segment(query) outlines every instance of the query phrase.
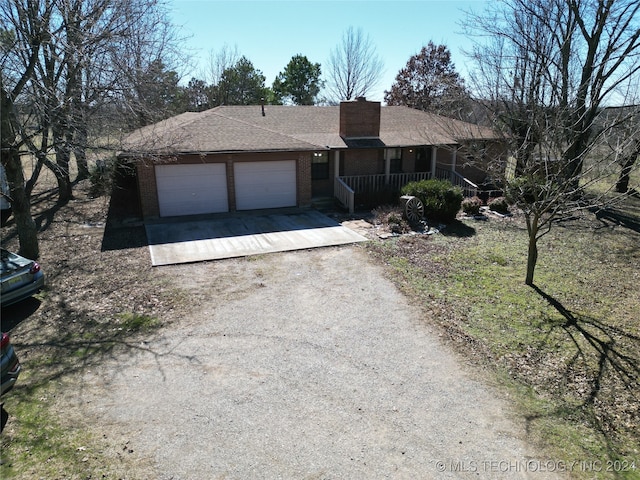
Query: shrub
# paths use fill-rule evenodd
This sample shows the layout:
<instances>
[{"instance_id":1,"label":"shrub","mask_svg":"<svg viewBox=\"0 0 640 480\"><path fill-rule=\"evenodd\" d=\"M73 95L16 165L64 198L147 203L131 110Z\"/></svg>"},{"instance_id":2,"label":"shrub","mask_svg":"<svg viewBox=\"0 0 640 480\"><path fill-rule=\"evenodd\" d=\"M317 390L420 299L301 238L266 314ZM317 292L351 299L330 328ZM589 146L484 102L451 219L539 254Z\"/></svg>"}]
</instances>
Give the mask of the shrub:
<instances>
[{"instance_id":1,"label":"shrub","mask_svg":"<svg viewBox=\"0 0 640 480\"><path fill-rule=\"evenodd\" d=\"M509 213L509 206L506 197L498 197L489 201L488 205L491 210L503 214Z\"/></svg>"},{"instance_id":2,"label":"shrub","mask_svg":"<svg viewBox=\"0 0 640 480\"><path fill-rule=\"evenodd\" d=\"M469 198L465 198L462 202L461 206L464 213L468 215L478 215L480 211L480 207L483 205L483 201L477 196Z\"/></svg>"},{"instance_id":3,"label":"shrub","mask_svg":"<svg viewBox=\"0 0 640 480\"><path fill-rule=\"evenodd\" d=\"M390 231L394 233L407 233L411 231L411 227L407 221L404 218L400 209L396 206L385 206L372 210L375 217L375 222L384 226Z\"/></svg>"},{"instance_id":4,"label":"shrub","mask_svg":"<svg viewBox=\"0 0 640 480\"><path fill-rule=\"evenodd\" d=\"M387 223L392 224L400 224L402 221L402 216L398 214L392 213L390 213L387 218Z\"/></svg>"},{"instance_id":5,"label":"shrub","mask_svg":"<svg viewBox=\"0 0 640 480\"><path fill-rule=\"evenodd\" d=\"M425 215L429 218L446 222L455 219L456 215L461 207L463 196L462 189L454 186L448 181L444 180L430 179L417 182L411 182L404 186L401 191L401 195L410 195L415 196L421 200L425 208Z\"/></svg>"},{"instance_id":6,"label":"shrub","mask_svg":"<svg viewBox=\"0 0 640 480\"><path fill-rule=\"evenodd\" d=\"M538 183L535 178L517 177L507 184L505 195L508 201L513 204L522 203L531 204L544 197L544 183Z\"/></svg>"},{"instance_id":7,"label":"shrub","mask_svg":"<svg viewBox=\"0 0 640 480\"><path fill-rule=\"evenodd\" d=\"M95 163L97 164L92 168L90 170L90 174L89 178L91 183L89 193L92 198L110 194L111 192L113 181L113 167L116 162L106 162L101 160Z\"/></svg>"}]
</instances>

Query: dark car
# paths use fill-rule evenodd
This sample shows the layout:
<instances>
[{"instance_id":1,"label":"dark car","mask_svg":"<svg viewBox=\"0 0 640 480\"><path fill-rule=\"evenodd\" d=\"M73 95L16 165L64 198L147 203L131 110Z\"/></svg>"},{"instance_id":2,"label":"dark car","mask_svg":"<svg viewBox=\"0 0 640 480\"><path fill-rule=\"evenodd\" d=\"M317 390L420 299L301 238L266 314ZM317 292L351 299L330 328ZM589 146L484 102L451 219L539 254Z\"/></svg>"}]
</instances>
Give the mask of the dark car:
<instances>
[{"instance_id":1,"label":"dark car","mask_svg":"<svg viewBox=\"0 0 640 480\"><path fill-rule=\"evenodd\" d=\"M4 307L25 299L40 291L44 285L44 275L39 264L32 260L27 259L17 254L8 251L4 249L0 249L0 282L1 286L0 297L0 305Z\"/></svg>"},{"instance_id":2,"label":"dark car","mask_svg":"<svg viewBox=\"0 0 640 480\"><path fill-rule=\"evenodd\" d=\"M21 367L19 361L12 345L11 346L9 335L6 333L2 332L1 347L1 382L0 397L12 389L20 373Z\"/></svg>"}]
</instances>

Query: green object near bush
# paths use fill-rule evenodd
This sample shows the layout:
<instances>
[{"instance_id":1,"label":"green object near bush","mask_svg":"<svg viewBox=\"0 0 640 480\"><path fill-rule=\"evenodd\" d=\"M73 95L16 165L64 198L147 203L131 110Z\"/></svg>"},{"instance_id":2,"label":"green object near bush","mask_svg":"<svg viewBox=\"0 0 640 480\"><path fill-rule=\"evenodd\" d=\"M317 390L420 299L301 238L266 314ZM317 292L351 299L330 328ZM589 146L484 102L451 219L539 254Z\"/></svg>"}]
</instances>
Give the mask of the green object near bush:
<instances>
[{"instance_id":1,"label":"green object near bush","mask_svg":"<svg viewBox=\"0 0 640 480\"><path fill-rule=\"evenodd\" d=\"M463 196L463 192L461 188L452 185L450 181L444 180L431 179L415 182L410 182L401 189L401 195L411 195L417 197L424 204L425 214L426 218L442 221L449 221L454 220L461 207Z\"/></svg>"}]
</instances>

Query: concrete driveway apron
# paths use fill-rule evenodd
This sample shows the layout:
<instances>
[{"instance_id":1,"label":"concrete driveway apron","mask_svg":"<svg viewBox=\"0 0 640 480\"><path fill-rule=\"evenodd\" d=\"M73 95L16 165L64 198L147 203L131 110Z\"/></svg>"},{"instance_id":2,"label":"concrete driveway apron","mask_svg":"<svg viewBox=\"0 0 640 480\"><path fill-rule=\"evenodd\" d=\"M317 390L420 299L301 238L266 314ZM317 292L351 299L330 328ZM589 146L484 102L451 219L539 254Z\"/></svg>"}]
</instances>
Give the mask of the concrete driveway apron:
<instances>
[{"instance_id":1,"label":"concrete driveway apron","mask_svg":"<svg viewBox=\"0 0 640 480\"><path fill-rule=\"evenodd\" d=\"M181 219L167 220L146 224L146 231L153 266L187 263L287 251L340 245L366 241L365 237L317 211L312 210L296 211L281 211L265 214L239 214L216 216L194 220Z\"/></svg>"}]
</instances>

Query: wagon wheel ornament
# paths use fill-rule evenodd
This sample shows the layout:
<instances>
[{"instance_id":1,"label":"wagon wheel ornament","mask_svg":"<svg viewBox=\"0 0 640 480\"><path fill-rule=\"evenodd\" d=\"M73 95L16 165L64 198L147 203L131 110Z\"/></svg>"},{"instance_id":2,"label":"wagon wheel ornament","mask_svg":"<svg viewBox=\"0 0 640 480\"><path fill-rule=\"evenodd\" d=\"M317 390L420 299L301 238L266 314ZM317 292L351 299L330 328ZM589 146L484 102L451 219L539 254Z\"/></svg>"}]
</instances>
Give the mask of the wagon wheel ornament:
<instances>
[{"instance_id":1,"label":"wagon wheel ornament","mask_svg":"<svg viewBox=\"0 0 640 480\"><path fill-rule=\"evenodd\" d=\"M419 222L423 218L424 214L424 205L417 197L411 196L406 202L404 206L404 212L405 216L410 222L415 223Z\"/></svg>"}]
</instances>

